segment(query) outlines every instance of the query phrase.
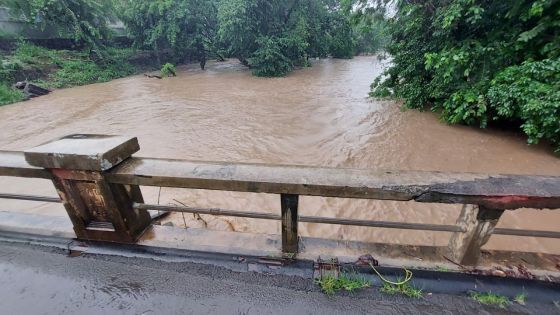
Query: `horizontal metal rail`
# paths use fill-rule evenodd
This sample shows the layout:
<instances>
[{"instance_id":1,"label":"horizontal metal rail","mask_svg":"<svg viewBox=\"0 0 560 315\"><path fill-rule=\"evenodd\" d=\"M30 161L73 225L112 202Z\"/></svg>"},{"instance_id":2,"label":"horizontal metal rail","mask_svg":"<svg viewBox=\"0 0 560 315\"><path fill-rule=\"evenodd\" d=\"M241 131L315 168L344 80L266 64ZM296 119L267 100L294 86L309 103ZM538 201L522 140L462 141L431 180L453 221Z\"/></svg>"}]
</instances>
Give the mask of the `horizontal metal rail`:
<instances>
[{"instance_id":1,"label":"horizontal metal rail","mask_svg":"<svg viewBox=\"0 0 560 315\"><path fill-rule=\"evenodd\" d=\"M560 232L554 231L531 230L512 229L504 228L495 228L492 234L495 235L499 235L522 236L533 237L546 238L560 238Z\"/></svg>"},{"instance_id":2,"label":"horizontal metal rail","mask_svg":"<svg viewBox=\"0 0 560 315\"><path fill-rule=\"evenodd\" d=\"M358 226L384 228L417 230L447 232L465 232L464 228L454 225L446 225L396 222L347 219L332 218L311 216L298 216L298 221L305 223L333 224L340 225ZM203 214L221 216L240 217L257 219L278 220L282 220L280 215L268 213L248 212L215 208L204 208L181 206L159 205L139 203L133 203L133 209L150 210ZM495 228L493 234L498 235L525 236L529 237L552 238L560 238L560 232L552 231L528 230L500 228Z\"/></svg>"},{"instance_id":3,"label":"horizontal metal rail","mask_svg":"<svg viewBox=\"0 0 560 315\"><path fill-rule=\"evenodd\" d=\"M33 195L11 194L6 194L0 193L0 199L8 199L23 200L30 201L47 202L56 203L60 203L63 201L58 197L41 196Z\"/></svg>"},{"instance_id":4,"label":"horizontal metal rail","mask_svg":"<svg viewBox=\"0 0 560 315\"><path fill-rule=\"evenodd\" d=\"M455 225L432 224L412 223L381 221L360 220L331 218L324 217L304 216L299 216L299 222L345 225L356 226L373 227L384 228L418 230L431 231L450 232L465 232L465 229Z\"/></svg>"},{"instance_id":5,"label":"horizontal metal rail","mask_svg":"<svg viewBox=\"0 0 560 315\"><path fill-rule=\"evenodd\" d=\"M298 221L305 223L314 223L344 225L359 226L386 228L419 230L449 232L464 232L465 230L460 227L452 225L444 225L394 222L379 221L344 219L309 216L298 216ZM281 220L281 216L269 213L246 212L214 208L210 209L193 207L157 205L150 204L134 203L133 208L137 209L192 213L220 216L242 217L249 218L275 220Z\"/></svg>"},{"instance_id":6,"label":"horizontal metal rail","mask_svg":"<svg viewBox=\"0 0 560 315\"><path fill-rule=\"evenodd\" d=\"M201 214L205 214L219 216L223 216L240 217L260 219L276 220L280 220L282 216L268 213L247 212L239 211L229 210L214 208L206 209L208 208L202 208L179 206L158 205L138 203L134 203L133 206L134 209L143 210L153 210L175 212L194 213Z\"/></svg>"}]
</instances>

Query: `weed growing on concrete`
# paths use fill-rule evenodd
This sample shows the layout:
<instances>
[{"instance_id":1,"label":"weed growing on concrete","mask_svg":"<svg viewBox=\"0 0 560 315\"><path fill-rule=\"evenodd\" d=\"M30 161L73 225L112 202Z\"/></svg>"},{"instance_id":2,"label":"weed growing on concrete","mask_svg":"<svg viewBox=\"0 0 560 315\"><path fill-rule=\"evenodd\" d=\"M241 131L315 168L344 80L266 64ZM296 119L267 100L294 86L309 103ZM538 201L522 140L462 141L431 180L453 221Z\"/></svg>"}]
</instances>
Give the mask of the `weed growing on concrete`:
<instances>
[{"instance_id":1,"label":"weed growing on concrete","mask_svg":"<svg viewBox=\"0 0 560 315\"><path fill-rule=\"evenodd\" d=\"M380 289L381 292L391 295L401 294L411 298L418 298L418 299L423 297L422 289L417 288L407 282L402 284L395 284L384 282L382 287ZM398 279L397 282L401 282Z\"/></svg>"},{"instance_id":2,"label":"weed growing on concrete","mask_svg":"<svg viewBox=\"0 0 560 315\"><path fill-rule=\"evenodd\" d=\"M441 266L437 265L435 270L439 272L451 272L452 270L446 267Z\"/></svg>"},{"instance_id":3,"label":"weed growing on concrete","mask_svg":"<svg viewBox=\"0 0 560 315\"><path fill-rule=\"evenodd\" d=\"M338 291L343 290L350 292L360 289L365 288L370 286L370 282L364 279L357 276L358 275L341 274L338 278L331 276L324 276L320 279L316 279L315 281L321 288L324 293L331 295Z\"/></svg>"},{"instance_id":4,"label":"weed growing on concrete","mask_svg":"<svg viewBox=\"0 0 560 315\"><path fill-rule=\"evenodd\" d=\"M517 294L514 299L515 302L521 305L525 305L526 301L526 295L523 291L522 293Z\"/></svg>"},{"instance_id":5,"label":"weed growing on concrete","mask_svg":"<svg viewBox=\"0 0 560 315\"><path fill-rule=\"evenodd\" d=\"M472 299L482 304L496 306L504 309L511 303L507 297L489 292L485 293L473 292L470 295Z\"/></svg>"}]
</instances>

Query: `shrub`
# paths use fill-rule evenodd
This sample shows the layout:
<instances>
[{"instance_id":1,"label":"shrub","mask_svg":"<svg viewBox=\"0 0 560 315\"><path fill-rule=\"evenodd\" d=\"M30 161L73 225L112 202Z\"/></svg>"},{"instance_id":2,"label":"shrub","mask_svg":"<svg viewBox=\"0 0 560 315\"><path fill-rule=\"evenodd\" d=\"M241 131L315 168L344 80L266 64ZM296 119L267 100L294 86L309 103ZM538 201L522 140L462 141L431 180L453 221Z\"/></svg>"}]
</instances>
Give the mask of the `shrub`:
<instances>
[{"instance_id":1,"label":"shrub","mask_svg":"<svg viewBox=\"0 0 560 315\"><path fill-rule=\"evenodd\" d=\"M22 92L18 90L12 88L6 85L7 84L0 83L0 105L4 105L13 103L24 100L24 96Z\"/></svg>"},{"instance_id":2,"label":"shrub","mask_svg":"<svg viewBox=\"0 0 560 315\"><path fill-rule=\"evenodd\" d=\"M165 63L167 64L164 64L160 71L162 76L169 76L171 75L176 76L176 69L174 65L170 63Z\"/></svg>"},{"instance_id":3,"label":"shrub","mask_svg":"<svg viewBox=\"0 0 560 315\"><path fill-rule=\"evenodd\" d=\"M284 55L283 51L284 47L281 39L274 37L262 37L257 40L259 47L253 54L249 61L249 63L253 69L253 74L257 76L272 77L284 76L293 69L292 61Z\"/></svg>"},{"instance_id":4,"label":"shrub","mask_svg":"<svg viewBox=\"0 0 560 315\"><path fill-rule=\"evenodd\" d=\"M124 63L112 62L107 64L99 65L92 61L88 60L66 60L61 62L59 70L52 75L53 85L58 88L64 87L68 87L93 83L107 82L113 79L123 77L134 73L134 69L130 64Z\"/></svg>"},{"instance_id":5,"label":"shrub","mask_svg":"<svg viewBox=\"0 0 560 315\"><path fill-rule=\"evenodd\" d=\"M521 128L528 136L528 143L537 143L542 139L549 139L556 145L558 152L560 149L560 60L548 59L536 62L528 61L519 66L509 67L498 73L492 81L487 95L489 102L496 107L496 119L513 120L519 120L523 121Z\"/></svg>"},{"instance_id":6,"label":"shrub","mask_svg":"<svg viewBox=\"0 0 560 315\"><path fill-rule=\"evenodd\" d=\"M553 0L484 1L480 0L440 0L418 1L405 0L397 2L397 13L388 22L388 29L392 38L386 49L393 57L392 64L373 85L372 96L390 96L405 99L405 107L421 109L428 107L440 113L443 121L485 127L492 121L506 122L513 126L519 126L527 134L529 143L535 143L542 139L549 139L560 153L560 135L558 102L560 49L560 2Z\"/></svg>"}]
</instances>

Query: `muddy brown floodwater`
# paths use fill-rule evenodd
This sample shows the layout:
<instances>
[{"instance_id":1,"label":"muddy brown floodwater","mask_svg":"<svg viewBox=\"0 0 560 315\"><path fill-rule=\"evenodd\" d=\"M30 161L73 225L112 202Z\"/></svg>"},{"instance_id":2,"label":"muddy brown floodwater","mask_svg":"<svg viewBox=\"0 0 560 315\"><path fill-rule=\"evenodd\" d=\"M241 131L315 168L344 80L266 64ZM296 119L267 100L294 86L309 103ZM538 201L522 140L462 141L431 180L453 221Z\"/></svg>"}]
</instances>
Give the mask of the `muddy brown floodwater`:
<instances>
[{"instance_id":1,"label":"muddy brown floodwater","mask_svg":"<svg viewBox=\"0 0 560 315\"><path fill-rule=\"evenodd\" d=\"M359 57L352 60L317 60L312 67L296 71L284 78L258 78L234 61L209 64L205 72L193 66L182 67L175 78L151 79L138 75L105 83L60 90L27 102L0 107L0 150L23 150L54 138L74 133L98 133L137 136L141 146L138 156L203 160L275 163L396 170L422 170L522 174L560 175L560 161L548 146L527 146L522 135L511 132L444 125L432 112L400 111L401 103L368 99L369 84L385 65L375 57ZM446 205L308 197L302 197L300 203L301 214L362 219L393 220L428 223L454 223L461 207ZM300 224L301 235L339 239L413 244L442 245L448 243L449 233L427 232L313 224ZM279 197L274 195L204 191L163 188L159 202L165 204L182 202L189 205L254 211L279 212ZM279 223L273 221L188 215L174 214L169 220L178 226L266 233L279 233ZM530 229L559 230L560 212L524 209L504 214L498 226ZM560 240L493 236L486 248L493 248L560 253ZM40 180L0 178L1 192L56 194L50 183ZM0 200L0 209L63 216L65 212L60 205ZM158 188L142 188L147 202L157 202Z\"/></svg>"}]
</instances>

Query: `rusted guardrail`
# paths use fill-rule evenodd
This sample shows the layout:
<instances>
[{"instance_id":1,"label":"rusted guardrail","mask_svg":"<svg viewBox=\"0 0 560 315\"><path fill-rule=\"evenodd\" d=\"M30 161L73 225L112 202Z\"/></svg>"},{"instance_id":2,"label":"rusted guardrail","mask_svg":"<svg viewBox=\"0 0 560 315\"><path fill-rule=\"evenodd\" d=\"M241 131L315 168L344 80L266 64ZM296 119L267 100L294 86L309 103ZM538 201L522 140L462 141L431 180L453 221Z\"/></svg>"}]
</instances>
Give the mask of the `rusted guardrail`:
<instances>
[{"instance_id":1,"label":"rusted guardrail","mask_svg":"<svg viewBox=\"0 0 560 315\"><path fill-rule=\"evenodd\" d=\"M542 176L500 175L408 171L402 172L296 166L209 162L131 157L139 148L136 138L95 135L72 135L24 152L0 152L0 176L38 177L52 180L73 223L78 238L122 242L134 242L150 224L148 210L157 210L280 220L282 225L282 251L295 254L298 250L298 223L302 222L452 232L449 248L450 255L461 264L476 264L482 247L492 234L560 238L560 232L494 228L504 211L522 208L560 208L560 177ZM455 225L409 223L303 216L298 215L298 195L458 204L465 204ZM247 212L223 209L205 209L183 206L144 204L139 186L152 186L279 194L281 199L281 210L279 214ZM53 202L58 201L50 197L0 194L0 198L20 199Z\"/></svg>"}]
</instances>

